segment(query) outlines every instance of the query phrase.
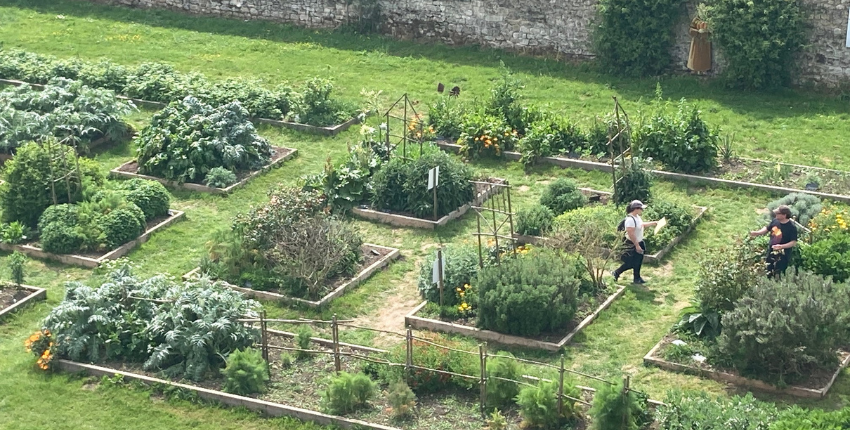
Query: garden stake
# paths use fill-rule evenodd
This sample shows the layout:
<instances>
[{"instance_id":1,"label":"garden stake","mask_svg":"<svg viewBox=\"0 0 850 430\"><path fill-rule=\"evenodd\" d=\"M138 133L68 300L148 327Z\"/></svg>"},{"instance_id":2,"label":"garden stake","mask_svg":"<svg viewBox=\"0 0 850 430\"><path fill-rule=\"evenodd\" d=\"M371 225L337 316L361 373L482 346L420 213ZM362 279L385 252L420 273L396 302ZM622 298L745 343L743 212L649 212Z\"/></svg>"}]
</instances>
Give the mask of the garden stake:
<instances>
[{"instance_id":1,"label":"garden stake","mask_svg":"<svg viewBox=\"0 0 850 430\"><path fill-rule=\"evenodd\" d=\"M506 179L504 183L505 185L505 191L507 194L507 208L508 216L510 227L510 236L513 237L514 233L514 226L512 216L513 216L512 209L510 191L511 187ZM516 248L514 245L514 249Z\"/></svg>"},{"instance_id":2,"label":"garden stake","mask_svg":"<svg viewBox=\"0 0 850 430\"><path fill-rule=\"evenodd\" d=\"M267 369L268 375L271 379L271 366L269 360L269 350L267 332L267 323L265 319L267 311L263 310L260 316L261 333L262 351L262 355L267 364Z\"/></svg>"},{"instance_id":3,"label":"garden stake","mask_svg":"<svg viewBox=\"0 0 850 430\"><path fill-rule=\"evenodd\" d=\"M478 216L476 217L478 236L477 234L478 242L479 265L479 268L483 268L482 244L481 239L481 218L482 217Z\"/></svg>"},{"instance_id":4,"label":"garden stake","mask_svg":"<svg viewBox=\"0 0 850 430\"><path fill-rule=\"evenodd\" d=\"M564 366L564 357L562 353L560 361L559 376L558 406L559 415L563 415L563 406L564 384L564 375L565 371Z\"/></svg>"},{"instance_id":5,"label":"garden stake","mask_svg":"<svg viewBox=\"0 0 850 430\"><path fill-rule=\"evenodd\" d=\"M338 375L341 370L340 352L339 345L339 337L338 330L337 315L334 313L332 321L332 335L334 356L334 360L335 370Z\"/></svg>"},{"instance_id":6,"label":"garden stake","mask_svg":"<svg viewBox=\"0 0 850 430\"><path fill-rule=\"evenodd\" d=\"M440 296L440 306L442 307L444 304L444 283L443 276L442 253L442 249L438 247L437 254L437 261L438 281L438 285Z\"/></svg>"},{"instance_id":7,"label":"garden stake","mask_svg":"<svg viewBox=\"0 0 850 430\"><path fill-rule=\"evenodd\" d=\"M480 407L481 416L486 418L486 403L487 399L486 386L486 366L487 360L486 343L482 344L479 344L480 372L480 396L481 398Z\"/></svg>"},{"instance_id":8,"label":"garden stake","mask_svg":"<svg viewBox=\"0 0 850 430\"><path fill-rule=\"evenodd\" d=\"M490 198L490 205L492 210L493 218L493 231L495 243L495 249L496 261L497 265L500 265L500 255L499 249L500 251L499 244L498 239L499 239L495 208L495 202Z\"/></svg>"},{"instance_id":9,"label":"garden stake","mask_svg":"<svg viewBox=\"0 0 850 430\"><path fill-rule=\"evenodd\" d=\"M623 382L623 390L622 395L624 406L623 419L622 424L622 428L627 428L627 422L630 414L628 408L629 403L628 401L629 385L629 381L630 377L625 374Z\"/></svg>"},{"instance_id":10,"label":"garden stake","mask_svg":"<svg viewBox=\"0 0 850 430\"><path fill-rule=\"evenodd\" d=\"M413 345L412 329L409 326L406 331L406 354L405 373L408 378L408 385L410 382L410 375L412 363Z\"/></svg>"}]
</instances>

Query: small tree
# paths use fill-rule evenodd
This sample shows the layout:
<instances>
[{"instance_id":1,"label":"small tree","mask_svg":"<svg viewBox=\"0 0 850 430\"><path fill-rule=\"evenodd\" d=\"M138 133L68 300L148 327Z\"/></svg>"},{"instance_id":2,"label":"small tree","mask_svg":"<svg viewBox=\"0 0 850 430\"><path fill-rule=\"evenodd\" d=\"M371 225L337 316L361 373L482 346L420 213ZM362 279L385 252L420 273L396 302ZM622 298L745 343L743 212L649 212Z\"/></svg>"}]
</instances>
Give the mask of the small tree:
<instances>
[{"instance_id":1,"label":"small tree","mask_svg":"<svg viewBox=\"0 0 850 430\"><path fill-rule=\"evenodd\" d=\"M581 262L597 290L605 287L602 277L609 262L613 257L619 256L624 246L622 235L617 234L611 235L611 227L602 219L596 218L582 224L569 224L561 225L551 237L550 243L553 247L578 254L582 257Z\"/></svg>"},{"instance_id":2,"label":"small tree","mask_svg":"<svg viewBox=\"0 0 850 430\"><path fill-rule=\"evenodd\" d=\"M24 278L25 274L24 269L27 259L25 255L21 253L16 251L10 255L9 260L9 267L13 281L18 287L24 283Z\"/></svg>"}]
</instances>

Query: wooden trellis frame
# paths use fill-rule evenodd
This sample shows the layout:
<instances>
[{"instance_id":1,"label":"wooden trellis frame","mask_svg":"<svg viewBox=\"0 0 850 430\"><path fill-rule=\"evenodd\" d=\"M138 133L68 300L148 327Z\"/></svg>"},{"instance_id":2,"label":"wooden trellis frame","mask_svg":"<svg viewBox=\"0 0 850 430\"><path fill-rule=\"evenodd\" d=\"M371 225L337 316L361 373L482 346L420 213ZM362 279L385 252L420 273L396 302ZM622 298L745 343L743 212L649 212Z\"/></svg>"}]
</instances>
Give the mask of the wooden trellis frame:
<instances>
[{"instance_id":1,"label":"wooden trellis frame","mask_svg":"<svg viewBox=\"0 0 850 430\"><path fill-rule=\"evenodd\" d=\"M477 237L479 260L479 267L484 268L484 247L490 247L482 242L482 237L493 238L496 249L496 263L500 265L500 258L499 254L500 244L499 239L503 239L511 252L516 253L514 233L514 224L510 193L511 187L507 180L502 183L495 183L475 181L470 181L476 184L482 184L497 187L497 191L486 201L480 206L470 206L476 212L477 230L473 235Z\"/></svg>"},{"instance_id":2,"label":"wooden trellis frame","mask_svg":"<svg viewBox=\"0 0 850 430\"><path fill-rule=\"evenodd\" d=\"M631 141L631 129L628 115L619 102L616 96L613 97L614 104L613 115L615 123L612 127L608 126L608 143L609 161L611 166L613 191L614 193L613 199L617 202L617 183L625 175L625 170L631 167L631 163L634 163L634 153Z\"/></svg>"},{"instance_id":3,"label":"wooden trellis frame","mask_svg":"<svg viewBox=\"0 0 850 430\"><path fill-rule=\"evenodd\" d=\"M401 149L400 157L404 160L410 160L408 144L417 145L421 156L423 149L425 130L423 122L423 118L416 110L414 104L410 99L406 92L402 97L397 100L384 114L384 121L385 129L381 130L382 136L380 136L391 150L391 155L400 145Z\"/></svg>"}]
</instances>

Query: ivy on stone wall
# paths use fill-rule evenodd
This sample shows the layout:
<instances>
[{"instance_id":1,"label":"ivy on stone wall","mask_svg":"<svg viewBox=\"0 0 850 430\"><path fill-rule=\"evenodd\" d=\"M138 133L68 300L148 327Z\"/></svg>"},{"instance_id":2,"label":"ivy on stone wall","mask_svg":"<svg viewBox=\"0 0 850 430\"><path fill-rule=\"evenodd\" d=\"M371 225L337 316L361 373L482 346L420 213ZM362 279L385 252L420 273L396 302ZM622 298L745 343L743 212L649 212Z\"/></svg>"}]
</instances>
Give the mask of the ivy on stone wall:
<instances>
[{"instance_id":1,"label":"ivy on stone wall","mask_svg":"<svg viewBox=\"0 0 850 430\"><path fill-rule=\"evenodd\" d=\"M794 71L795 57L806 41L805 28L805 16L797 0L714 0L708 9L708 16L713 39L718 45L728 63L722 74L728 85L732 87L754 89L779 86L788 84Z\"/></svg>"},{"instance_id":2,"label":"ivy on stone wall","mask_svg":"<svg viewBox=\"0 0 850 430\"><path fill-rule=\"evenodd\" d=\"M606 73L625 76L648 76L661 74L667 69L671 61L670 49L674 39L673 33L674 25L684 9L680 8L684 0L600 0L597 17L593 32L594 49L599 64Z\"/></svg>"},{"instance_id":3,"label":"ivy on stone wall","mask_svg":"<svg viewBox=\"0 0 850 430\"><path fill-rule=\"evenodd\" d=\"M357 34L375 34L380 33L382 22L382 12L380 4L378 0L346 0L346 5L350 7L355 6L358 12L355 19L351 19L344 25L337 30L351 32Z\"/></svg>"}]
</instances>

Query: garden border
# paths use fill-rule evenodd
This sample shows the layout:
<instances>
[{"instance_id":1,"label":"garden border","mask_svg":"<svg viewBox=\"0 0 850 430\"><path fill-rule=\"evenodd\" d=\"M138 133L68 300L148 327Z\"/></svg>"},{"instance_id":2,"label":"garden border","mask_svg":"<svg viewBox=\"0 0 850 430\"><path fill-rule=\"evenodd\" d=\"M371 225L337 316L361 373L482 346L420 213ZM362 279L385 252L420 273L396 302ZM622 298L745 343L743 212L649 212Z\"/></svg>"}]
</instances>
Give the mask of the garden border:
<instances>
[{"instance_id":1,"label":"garden border","mask_svg":"<svg viewBox=\"0 0 850 430\"><path fill-rule=\"evenodd\" d=\"M342 123L332 126L325 127L306 124L296 123L264 118L252 118L253 121L268 124L273 126L291 129L302 132L329 136L333 136L349 128L361 120L356 116ZM130 101L138 105L161 109L167 106L167 103L131 98L126 96L115 94L118 98ZM16 86L28 85L37 89L43 89L46 85L26 82L25 81L6 79L0 79L0 84L4 84Z\"/></svg>"},{"instance_id":2,"label":"garden border","mask_svg":"<svg viewBox=\"0 0 850 430\"><path fill-rule=\"evenodd\" d=\"M22 284L20 285L11 285L11 288L20 288L31 292L28 296L13 304L0 310L0 321L30 303L39 300L45 300L47 291L46 289Z\"/></svg>"},{"instance_id":3,"label":"garden border","mask_svg":"<svg viewBox=\"0 0 850 430\"><path fill-rule=\"evenodd\" d=\"M297 155L298 150L286 147L273 147L283 150L291 151L289 153L252 172L240 181L225 188L212 187L200 184L190 183L180 183L171 180L132 172L121 171L122 168L138 161L134 159L123 164L109 171L111 178L131 179L135 178L149 180L158 182L168 187L190 191L203 192L215 194L228 194L234 190L244 186L256 176L277 167L286 161L291 159Z\"/></svg>"},{"instance_id":4,"label":"garden border","mask_svg":"<svg viewBox=\"0 0 850 430\"><path fill-rule=\"evenodd\" d=\"M84 373L96 377L121 375L126 379L151 384L160 384L193 392L200 398L229 406L242 407L272 416L289 416L304 421L310 421L323 425L336 425L346 429L361 428L380 430L403 430L398 428L381 425L359 420L346 418L291 406L280 403L266 401L186 384L178 383L125 371L62 359L57 361L57 367L62 370L73 373Z\"/></svg>"},{"instance_id":5,"label":"garden border","mask_svg":"<svg viewBox=\"0 0 850 430\"><path fill-rule=\"evenodd\" d=\"M426 299L405 316L405 325L417 329L464 335L486 341L492 341L504 345L525 347L549 351L558 351L589 325L606 309L625 292L628 286L622 285L606 299L594 312L583 319L576 328L571 331L557 343L537 340L518 336L499 333L494 331L481 329L464 325L446 322L434 319L415 316L429 303Z\"/></svg>"},{"instance_id":6,"label":"garden border","mask_svg":"<svg viewBox=\"0 0 850 430\"><path fill-rule=\"evenodd\" d=\"M778 194L803 193L823 198L846 203L850 203L850 195L841 195L801 189L790 188L716 178L657 170L649 170L652 174L671 180L681 180L693 183L702 183L712 185L723 185L736 188L749 188ZM595 171L612 172L611 164L559 157L538 157L538 162L555 165L565 168L577 168L589 171ZM456 153L460 152L461 146L443 141L434 142L440 149ZM518 162L522 154L505 150L502 154L505 159ZM806 166L804 167L822 169L814 166ZM767 160L757 160L763 162Z\"/></svg>"},{"instance_id":7,"label":"garden border","mask_svg":"<svg viewBox=\"0 0 850 430\"><path fill-rule=\"evenodd\" d=\"M303 299L266 291L255 290L248 288L240 287L220 280L229 289L243 293L247 297L259 300L275 301L295 303L301 304L313 308L318 308L326 305L346 292L354 288L369 278L378 271L386 267L393 261L399 258L401 254L398 248L387 247L370 243L364 243L363 246L383 249L390 251L377 261L362 270L354 277L347 282L341 285L317 301ZM181 277L187 281L197 276L200 271L200 267L197 267Z\"/></svg>"},{"instance_id":8,"label":"garden border","mask_svg":"<svg viewBox=\"0 0 850 430\"><path fill-rule=\"evenodd\" d=\"M398 227L408 227L428 229L433 229L439 226L444 226L449 222L462 216L473 206L479 206L501 191L501 187L496 185L502 185L506 184L507 180L502 178L487 178L495 182L484 191L479 193L470 203L465 204L435 221L415 217L396 214L370 209L366 209L355 207L352 209L352 213L357 216L364 219Z\"/></svg>"},{"instance_id":9,"label":"garden border","mask_svg":"<svg viewBox=\"0 0 850 430\"><path fill-rule=\"evenodd\" d=\"M690 235L695 228L698 222L709 209L708 207L693 205L691 206L700 209L688 227L683 233L672 240L662 249L653 254L648 254L644 256L644 262L651 264L660 262L673 248ZM537 245L546 242L548 238L544 236L535 236L514 234L514 239L520 244L528 244Z\"/></svg>"},{"instance_id":10,"label":"garden border","mask_svg":"<svg viewBox=\"0 0 850 430\"><path fill-rule=\"evenodd\" d=\"M136 247L141 244L147 242L152 234L159 230L169 226L185 217L185 212L176 210L169 209L169 217L148 229L137 238L114 249L96 258L89 257L73 254L56 254L47 252L37 247L24 244L19 244L13 245L5 243L0 243L0 250L11 252L17 251L25 254L33 258L57 261L64 264L75 265L90 268L95 268L105 261L117 259L127 254Z\"/></svg>"},{"instance_id":11,"label":"garden border","mask_svg":"<svg viewBox=\"0 0 850 430\"><path fill-rule=\"evenodd\" d=\"M819 399L825 397L839 375L850 362L850 353L843 359L827 384L822 389L813 389L791 385L785 388L780 388L765 382L717 370L703 369L689 365L671 362L655 356L664 343L664 337L642 358L645 366L653 365L662 369L679 373L692 374L720 382L724 382L750 389L754 389L775 394L781 394L804 398L812 398Z\"/></svg>"}]
</instances>

